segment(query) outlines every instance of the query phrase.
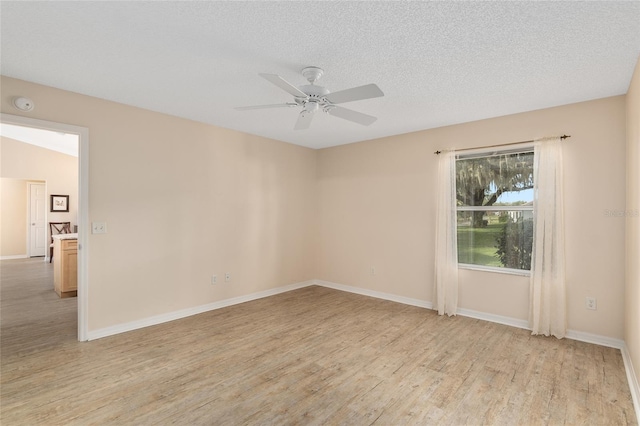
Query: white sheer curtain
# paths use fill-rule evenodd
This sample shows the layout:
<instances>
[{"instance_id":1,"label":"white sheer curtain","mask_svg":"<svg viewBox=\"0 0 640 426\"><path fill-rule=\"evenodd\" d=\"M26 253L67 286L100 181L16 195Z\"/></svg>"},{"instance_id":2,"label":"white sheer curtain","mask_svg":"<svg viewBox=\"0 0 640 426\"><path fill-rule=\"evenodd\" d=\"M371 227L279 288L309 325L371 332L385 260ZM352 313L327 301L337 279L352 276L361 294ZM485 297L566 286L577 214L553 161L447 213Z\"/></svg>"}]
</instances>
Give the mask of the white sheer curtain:
<instances>
[{"instance_id":1,"label":"white sheer curtain","mask_svg":"<svg viewBox=\"0 0 640 426\"><path fill-rule=\"evenodd\" d=\"M456 195L455 181L456 183L455 154L454 150L439 154L439 164L437 188L436 242L435 265L435 296L436 306L439 315L455 315L457 310L458 288L457 236L456 231L456 212L455 205Z\"/></svg>"},{"instance_id":2,"label":"white sheer curtain","mask_svg":"<svg viewBox=\"0 0 640 426\"><path fill-rule=\"evenodd\" d=\"M566 299L564 253L563 196L563 178L561 142L559 137L536 141L534 152L534 233L531 268L530 297L530 324L533 334L552 335L558 338L564 338L566 331Z\"/></svg>"}]
</instances>

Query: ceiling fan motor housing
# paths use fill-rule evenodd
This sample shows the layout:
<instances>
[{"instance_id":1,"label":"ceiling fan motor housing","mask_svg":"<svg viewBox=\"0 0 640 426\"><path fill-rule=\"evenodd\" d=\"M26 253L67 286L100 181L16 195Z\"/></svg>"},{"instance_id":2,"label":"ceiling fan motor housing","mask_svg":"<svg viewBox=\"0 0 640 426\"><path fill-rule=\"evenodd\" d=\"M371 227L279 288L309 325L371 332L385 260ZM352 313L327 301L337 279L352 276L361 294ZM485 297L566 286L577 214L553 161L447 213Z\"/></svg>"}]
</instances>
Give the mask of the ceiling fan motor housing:
<instances>
[{"instance_id":1,"label":"ceiling fan motor housing","mask_svg":"<svg viewBox=\"0 0 640 426\"><path fill-rule=\"evenodd\" d=\"M329 104L329 101L325 98L330 92L329 90L321 86L311 85L307 85L299 86L299 89L303 92L308 95L307 98L297 97L295 99L297 104L305 106L310 103L316 104L319 107L323 107L323 108ZM313 111L317 110L319 108L313 108Z\"/></svg>"}]
</instances>

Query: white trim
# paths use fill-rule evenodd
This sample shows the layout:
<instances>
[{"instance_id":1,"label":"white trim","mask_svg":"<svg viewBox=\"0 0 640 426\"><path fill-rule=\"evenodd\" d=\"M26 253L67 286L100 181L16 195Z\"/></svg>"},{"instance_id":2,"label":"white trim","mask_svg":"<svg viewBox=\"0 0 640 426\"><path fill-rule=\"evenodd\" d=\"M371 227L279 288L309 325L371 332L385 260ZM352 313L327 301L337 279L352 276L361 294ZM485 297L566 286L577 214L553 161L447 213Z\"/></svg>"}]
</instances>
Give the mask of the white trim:
<instances>
[{"instance_id":1,"label":"white trim","mask_svg":"<svg viewBox=\"0 0 640 426\"><path fill-rule=\"evenodd\" d=\"M640 419L640 386L638 382L637 377L634 370L633 365L630 354L627 346L625 342L621 350L622 356L629 385L631 394L636 416L636 419Z\"/></svg>"},{"instance_id":2,"label":"white trim","mask_svg":"<svg viewBox=\"0 0 640 426\"><path fill-rule=\"evenodd\" d=\"M163 323L199 314L210 311L275 295L310 286L314 284L314 280L307 281L279 287L247 295L223 300L207 304L184 309L117 325L91 331L88 334L88 340L93 340L117 334Z\"/></svg>"},{"instance_id":3,"label":"white trim","mask_svg":"<svg viewBox=\"0 0 640 426\"><path fill-rule=\"evenodd\" d=\"M481 312L463 308L459 308L456 314L463 316L501 324L523 329L531 330L527 320L520 319ZM585 332L573 330L567 330L565 338L569 339L617 349L622 349L624 342L623 340Z\"/></svg>"},{"instance_id":4,"label":"white trim","mask_svg":"<svg viewBox=\"0 0 640 426\"><path fill-rule=\"evenodd\" d=\"M518 328L530 330L529 325L527 320L520 319L482 312L464 308L457 308L457 315L505 325Z\"/></svg>"},{"instance_id":5,"label":"white trim","mask_svg":"<svg viewBox=\"0 0 640 426\"><path fill-rule=\"evenodd\" d=\"M88 201L89 195L89 132L88 128L68 124L52 122L28 117L0 113L0 122L9 124L74 134L79 136L78 184L79 188L78 221L78 292L78 340L83 341L88 340L88 300L89 284L88 280L89 248L88 240L89 228L89 205Z\"/></svg>"},{"instance_id":6,"label":"white trim","mask_svg":"<svg viewBox=\"0 0 640 426\"><path fill-rule=\"evenodd\" d=\"M488 266L471 264L459 263L457 268L462 269L479 271L505 274L523 276L531 276L531 270L523 270L511 268L497 267Z\"/></svg>"},{"instance_id":7,"label":"white trim","mask_svg":"<svg viewBox=\"0 0 640 426\"><path fill-rule=\"evenodd\" d=\"M22 254L20 255L16 255L0 256L0 260L6 260L21 259L28 258L30 257L26 254Z\"/></svg>"},{"instance_id":8,"label":"white trim","mask_svg":"<svg viewBox=\"0 0 640 426\"><path fill-rule=\"evenodd\" d=\"M79 257L78 270L78 341L88 341L89 297L89 231L90 227L89 222L89 128L78 127L79 142L78 171L79 179L78 184L79 198L77 219L78 223L78 253Z\"/></svg>"},{"instance_id":9,"label":"white trim","mask_svg":"<svg viewBox=\"0 0 640 426\"><path fill-rule=\"evenodd\" d=\"M566 334L566 338L583 342L590 343L622 350L625 344L624 340L620 339L613 338L605 336L588 333L574 330L567 330Z\"/></svg>"},{"instance_id":10,"label":"white trim","mask_svg":"<svg viewBox=\"0 0 640 426\"><path fill-rule=\"evenodd\" d=\"M385 293L362 288L335 283L321 280L314 280L314 284L321 286L334 289L367 296L391 301L408 305L420 307L428 309L433 309L433 306L432 302Z\"/></svg>"},{"instance_id":11,"label":"white trim","mask_svg":"<svg viewBox=\"0 0 640 426\"><path fill-rule=\"evenodd\" d=\"M460 149L456 154L456 160L461 160L477 158L498 156L511 154L533 152L535 147L535 141L525 141L517 143L509 143L501 145L495 145L487 147L468 148Z\"/></svg>"},{"instance_id":12,"label":"white trim","mask_svg":"<svg viewBox=\"0 0 640 426\"><path fill-rule=\"evenodd\" d=\"M492 205L488 206L457 206L455 211L487 211L491 212L496 211L533 211L533 205L504 206L502 205Z\"/></svg>"}]
</instances>

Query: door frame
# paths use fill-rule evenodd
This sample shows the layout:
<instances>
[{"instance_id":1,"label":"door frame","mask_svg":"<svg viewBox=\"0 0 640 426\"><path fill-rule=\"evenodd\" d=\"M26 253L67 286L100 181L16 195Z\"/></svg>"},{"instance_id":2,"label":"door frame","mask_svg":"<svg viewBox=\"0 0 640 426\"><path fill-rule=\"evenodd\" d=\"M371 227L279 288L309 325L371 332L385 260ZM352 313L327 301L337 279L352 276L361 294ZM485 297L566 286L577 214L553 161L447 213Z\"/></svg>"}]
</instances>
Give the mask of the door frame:
<instances>
[{"instance_id":1,"label":"door frame","mask_svg":"<svg viewBox=\"0 0 640 426\"><path fill-rule=\"evenodd\" d=\"M47 239L48 233L46 230L47 221L46 200L46 190L47 186L46 181L27 180L27 243L27 258L31 258L32 256L31 246L32 228L30 224L32 219L31 214L31 190L32 185L43 185L45 189L45 224L44 222L45 230L45 245L44 262L48 261L48 248Z\"/></svg>"},{"instance_id":2,"label":"door frame","mask_svg":"<svg viewBox=\"0 0 640 426\"><path fill-rule=\"evenodd\" d=\"M4 113L0 113L0 122L10 124L78 135L79 140L78 171L78 192L79 196L78 211L78 271L77 306L78 324L77 337L79 341L88 341L88 317L89 309L88 305L89 283L89 233L90 229L89 220L89 128L14 115Z\"/></svg>"}]
</instances>

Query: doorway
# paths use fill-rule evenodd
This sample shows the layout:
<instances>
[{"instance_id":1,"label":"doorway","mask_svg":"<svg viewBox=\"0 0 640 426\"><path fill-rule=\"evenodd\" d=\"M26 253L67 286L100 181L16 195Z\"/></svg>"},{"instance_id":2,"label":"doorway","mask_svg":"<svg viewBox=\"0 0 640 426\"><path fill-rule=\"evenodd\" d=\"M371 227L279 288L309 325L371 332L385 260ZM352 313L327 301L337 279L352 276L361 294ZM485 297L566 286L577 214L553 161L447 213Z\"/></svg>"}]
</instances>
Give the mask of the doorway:
<instances>
[{"instance_id":1,"label":"doorway","mask_svg":"<svg viewBox=\"0 0 640 426\"><path fill-rule=\"evenodd\" d=\"M78 286L77 292L78 320L77 338L81 341L88 341L88 293L89 289L88 276L88 235L89 231L88 210L88 180L89 172L88 155L89 141L87 128L65 124L0 113L0 124L6 124L50 131L60 134L71 134L77 137L78 154L77 167L77 200L78 254L77 282Z\"/></svg>"}]
</instances>

